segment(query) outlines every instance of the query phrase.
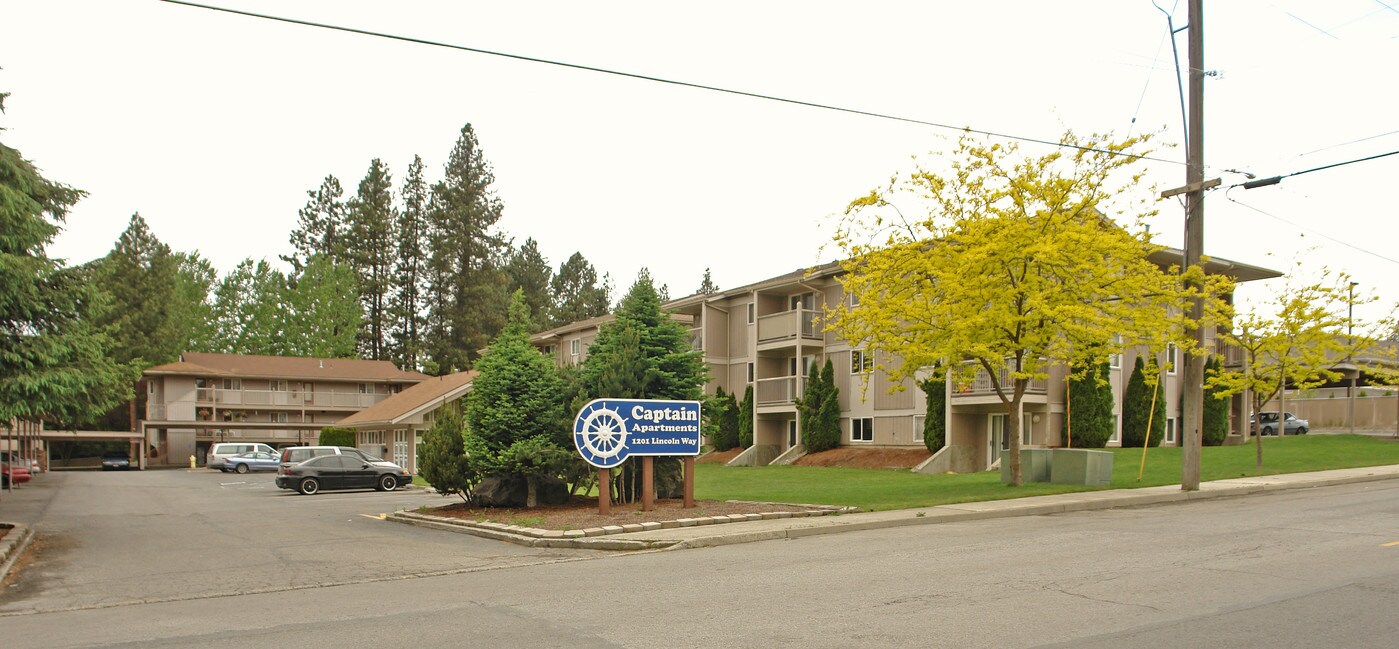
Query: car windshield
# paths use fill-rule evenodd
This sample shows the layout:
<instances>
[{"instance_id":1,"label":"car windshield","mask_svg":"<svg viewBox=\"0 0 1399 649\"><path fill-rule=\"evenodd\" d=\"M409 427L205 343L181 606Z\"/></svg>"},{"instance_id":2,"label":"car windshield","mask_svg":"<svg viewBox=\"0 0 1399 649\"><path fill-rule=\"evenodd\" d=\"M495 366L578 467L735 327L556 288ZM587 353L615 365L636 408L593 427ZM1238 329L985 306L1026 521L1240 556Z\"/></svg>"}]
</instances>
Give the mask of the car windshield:
<instances>
[{"instance_id":1,"label":"car windshield","mask_svg":"<svg viewBox=\"0 0 1399 649\"><path fill-rule=\"evenodd\" d=\"M107 452L102 455L103 459L119 459L123 460L128 459L128 455L123 452Z\"/></svg>"}]
</instances>

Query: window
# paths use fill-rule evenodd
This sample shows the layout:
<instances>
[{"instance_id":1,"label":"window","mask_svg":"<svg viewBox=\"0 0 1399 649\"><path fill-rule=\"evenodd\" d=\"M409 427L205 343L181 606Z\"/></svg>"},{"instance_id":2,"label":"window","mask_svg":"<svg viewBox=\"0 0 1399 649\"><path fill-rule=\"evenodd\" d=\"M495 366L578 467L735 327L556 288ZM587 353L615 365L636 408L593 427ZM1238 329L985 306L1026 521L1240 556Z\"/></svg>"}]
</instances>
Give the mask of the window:
<instances>
[{"instance_id":1,"label":"window","mask_svg":"<svg viewBox=\"0 0 1399 649\"><path fill-rule=\"evenodd\" d=\"M865 418L855 418L851 419L851 436L850 438L852 442L873 442L873 418Z\"/></svg>"},{"instance_id":2,"label":"window","mask_svg":"<svg viewBox=\"0 0 1399 649\"><path fill-rule=\"evenodd\" d=\"M1122 366L1122 353L1114 353L1109 355L1109 361L1110 369L1120 369ZM1123 341L1121 335L1114 335L1112 341L1114 346L1120 346Z\"/></svg>"},{"instance_id":3,"label":"window","mask_svg":"<svg viewBox=\"0 0 1399 649\"><path fill-rule=\"evenodd\" d=\"M746 369L747 383L753 383L755 379L755 367L754 363L750 362L746 364Z\"/></svg>"},{"instance_id":4,"label":"window","mask_svg":"<svg viewBox=\"0 0 1399 649\"><path fill-rule=\"evenodd\" d=\"M814 293L807 292L802 294L790 296L789 305L790 310L810 310L814 309Z\"/></svg>"},{"instance_id":5,"label":"window","mask_svg":"<svg viewBox=\"0 0 1399 649\"><path fill-rule=\"evenodd\" d=\"M288 416L286 412L273 412L269 414L269 421L276 423L287 423L288 419Z\"/></svg>"},{"instance_id":6,"label":"window","mask_svg":"<svg viewBox=\"0 0 1399 649\"><path fill-rule=\"evenodd\" d=\"M1112 432L1108 441L1115 442L1121 442L1118 420L1118 415L1114 414L1112 417Z\"/></svg>"},{"instance_id":7,"label":"window","mask_svg":"<svg viewBox=\"0 0 1399 649\"><path fill-rule=\"evenodd\" d=\"M556 353L556 347L553 345L546 345L541 349L541 353L547 356L553 357Z\"/></svg>"},{"instance_id":8,"label":"window","mask_svg":"<svg viewBox=\"0 0 1399 649\"><path fill-rule=\"evenodd\" d=\"M859 296L852 292L848 294L848 298L849 306L852 308L858 307L860 302Z\"/></svg>"},{"instance_id":9,"label":"window","mask_svg":"<svg viewBox=\"0 0 1399 649\"><path fill-rule=\"evenodd\" d=\"M1176 418L1167 418L1165 430L1165 443L1172 444L1176 442Z\"/></svg>"},{"instance_id":10,"label":"window","mask_svg":"<svg viewBox=\"0 0 1399 649\"><path fill-rule=\"evenodd\" d=\"M358 383L358 390L360 394L373 394L373 389L371 384L367 383Z\"/></svg>"},{"instance_id":11,"label":"window","mask_svg":"<svg viewBox=\"0 0 1399 649\"><path fill-rule=\"evenodd\" d=\"M288 390L287 381L283 380L271 380L269 383L269 390L271 391L284 392Z\"/></svg>"},{"instance_id":12,"label":"window","mask_svg":"<svg viewBox=\"0 0 1399 649\"><path fill-rule=\"evenodd\" d=\"M917 415L913 417L913 440L916 442L925 442L925 434L926 416L922 415Z\"/></svg>"},{"instance_id":13,"label":"window","mask_svg":"<svg viewBox=\"0 0 1399 649\"><path fill-rule=\"evenodd\" d=\"M1178 351L1175 343L1167 343L1165 357L1165 362L1168 375L1176 375Z\"/></svg>"},{"instance_id":14,"label":"window","mask_svg":"<svg viewBox=\"0 0 1399 649\"><path fill-rule=\"evenodd\" d=\"M580 355L581 343L580 339L574 339L570 341L570 353L572 356L576 356Z\"/></svg>"},{"instance_id":15,"label":"window","mask_svg":"<svg viewBox=\"0 0 1399 649\"><path fill-rule=\"evenodd\" d=\"M851 350L851 374L860 374L869 373L873 367L873 361L869 354L864 350Z\"/></svg>"},{"instance_id":16,"label":"window","mask_svg":"<svg viewBox=\"0 0 1399 649\"><path fill-rule=\"evenodd\" d=\"M242 388L240 378L225 378L222 382L223 389L228 390L241 390Z\"/></svg>"},{"instance_id":17,"label":"window","mask_svg":"<svg viewBox=\"0 0 1399 649\"><path fill-rule=\"evenodd\" d=\"M755 321L755 303L747 303L747 323L752 325Z\"/></svg>"}]
</instances>

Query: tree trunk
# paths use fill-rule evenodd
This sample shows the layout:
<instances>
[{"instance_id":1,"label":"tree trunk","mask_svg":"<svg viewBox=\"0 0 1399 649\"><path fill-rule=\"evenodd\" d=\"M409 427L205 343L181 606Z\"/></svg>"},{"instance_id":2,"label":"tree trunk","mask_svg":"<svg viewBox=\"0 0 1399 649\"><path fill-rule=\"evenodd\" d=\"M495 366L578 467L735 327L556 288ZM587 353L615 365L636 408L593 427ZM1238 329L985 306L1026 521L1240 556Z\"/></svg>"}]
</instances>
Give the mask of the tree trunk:
<instances>
[{"instance_id":1,"label":"tree trunk","mask_svg":"<svg viewBox=\"0 0 1399 649\"><path fill-rule=\"evenodd\" d=\"M526 507L530 508L534 508L538 506L537 485L537 479L533 476L529 476L526 478L527 488L527 498Z\"/></svg>"},{"instance_id":2,"label":"tree trunk","mask_svg":"<svg viewBox=\"0 0 1399 649\"><path fill-rule=\"evenodd\" d=\"M1009 468L1011 476L1011 485L1020 486L1024 485L1021 463L1021 427L1023 423L1023 390L1020 385L1026 379L1017 379L1011 402L1007 404L1010 420L1006 433L1009 437Z\"/></svg>"}]
</instances>

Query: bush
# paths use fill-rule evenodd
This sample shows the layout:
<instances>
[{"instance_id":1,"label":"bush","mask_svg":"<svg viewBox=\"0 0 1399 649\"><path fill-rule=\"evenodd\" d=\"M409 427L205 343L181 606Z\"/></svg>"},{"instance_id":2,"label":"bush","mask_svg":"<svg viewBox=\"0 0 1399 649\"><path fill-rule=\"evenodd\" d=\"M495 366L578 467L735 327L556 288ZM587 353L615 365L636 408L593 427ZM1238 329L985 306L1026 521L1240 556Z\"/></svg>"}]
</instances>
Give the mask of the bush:
<instances>
[{"instance_id":1,"label":"bush","mask_svg":"<svg viewBox=\"0 0 1399 649\"><path fill-rule=\"evenodd\" d=\"M738 433L739 407L732 394L726 393L720 386L714 395L708 399L705 408L705 416L710 442L715 451L726 451L738 446Z\"/></svg>"},{"instance_id":2,"label":"bush","mask_svg":"<svg viewBox=\"0 0 1399 649\"><path fill-rule=\"evenodd\" d=\"M1164 436L1165 420L1165 400L1158 392L1155 396L1155 409L1152 408L1153 396L1153 387L1146 382L1147 372L1159 377L1159 369L1154 361L1148 366L1144 366L1142 359L1139 355L1124 394L1122 409L1122 447L1141 447L1149 443L1150 446L1159 446ZM1148 422L1150 426L1150 436L1147 435ZM1159 390L1159 383L1155 387Z\"/></svg>"},{"instance_id":3,"label":"bush","mask_svg":"<svg viewBox=\"0 0 1399 649\"><path fill-rule=\"evenodd\" d=\"M466 455L464 434L465 424L457 404L446 404L437 411L437 418L432 427L425 432L418 462L419 474L439 495L457 495L467 502L471 502L471 491L478 479Z\"/></svg>"},{"instance_id":4,"label":"bush","mask_svg":"<svg viewBox=\"0 0 1399 649\"><path fill-rule=\"evenodd\" d=\"M356 429L343 427L325 427L320 430L318 444L325 446L347 446L352 447L356 446Z\"/></svg>"},{"instance_id":5,"label":"bush","mask_svg":"<svg viewBox=\"0 0 1399 649\"><path fill-rule=\"evenodd\" d=\"M1212 355L1206 363L1205 370L1207 378L1204 391L1202 443L1205 446L1221 446L1227 437L1229 428L1229 407L1231 402L1228 394L1216 387L1211 386L1208 378L1221 373L1221 364L1218 357Z\"/></svg>"},{"instance_id":6,"label":"bush","mask_svg":"<svg viewBox=\"0 0 1399 649\"><path fill-rule=\"evenodd\" d=\"M813 365L807 378L803 396L797 403L801 424L802 444L810 454L832 449L839 446L840 439L838 389L835 385L832 362L828 359L824 368L818 371L817 366Z\"/></svg>"},{"instance_id":7,"label":"bush","mask_svg":"<svg viewBox=\"0 0 1399 649\"><path fill-rule=\"evenodd\" d=\"M1086 370L1082 376L1071 376L1069 382L1069 435L1065 444L1075 448L1104 448L1113 433L1112 411L1113 401L1106 363L1100 363Z\"/></svg>"},{"instance_id":8,"label":"bush","mask_svg":"<svg viewBox=\"0 0 1399 649\"><path fill-rule=\"evenodd\" d=\"M753 402L753 385L749 383L745 390L743 399L740 403L738 427L738 440L739 446L746 449L752 446L754 439L753 419L754 415Z\"/></svg>"},{"instance_id":9,"label":"bush","mask_svg":"<svg viewBox=\"0 0 1399 649\"><path fill-rule=\"evenodd\" d=\"M920 382L919 386L925 394L926 400L923 433L925 445L929 451L936 453L945 446L946 379L941 367L935 367L931 377Z\"/></svg>"}]
</instances>

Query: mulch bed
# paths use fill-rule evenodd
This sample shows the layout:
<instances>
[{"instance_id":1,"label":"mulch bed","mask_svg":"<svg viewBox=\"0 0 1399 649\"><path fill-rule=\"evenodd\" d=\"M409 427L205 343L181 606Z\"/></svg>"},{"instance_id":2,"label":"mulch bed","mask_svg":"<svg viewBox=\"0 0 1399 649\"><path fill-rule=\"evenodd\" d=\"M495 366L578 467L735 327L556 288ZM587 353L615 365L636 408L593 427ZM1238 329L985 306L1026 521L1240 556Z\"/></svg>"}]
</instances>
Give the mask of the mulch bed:
<instances>
[{"instance_id":1,"label":"mulch bed","mask_svg":"<svg viewBox=\"0 0 1399 649\"><path fill-rule=\"evenodd\" d=\"M805 455L793 463L802 466L869 468L910 469L931 457L932 453L924 449L862 448L841 447L831 450Z\"/></svg>"},{"instance_id":2,"label":"mulch bed","mask_svg":"<svg viewBox=\"0 0 1399 649\"><path fill-rule=\"evenodd\" d=\"M440 507L426 512L439 516L552 530L574 530L605 526L649 522L659 522L705 516L803 511L811 507L775 504L746 503L712 500L696 500L696 508L684 509L680 499L657 499L653 511L642 512L640 503L612 503L610 516L598 515L596 498L574 497L568 504L543 506L531 509L483 508L457 504Z\"/></svg>"},{"instance_id":3,"label":"mulch bed","mask_svg":"<svg viewBox=\"0 0 1399 649\"><path fill-rule=\"evenodd\" d=\"M736 448L725 451L713 451L697 459L697 463L712 463L725 464L741 454L746 449L740 448Z\"/></svg>"}]
</instances>

